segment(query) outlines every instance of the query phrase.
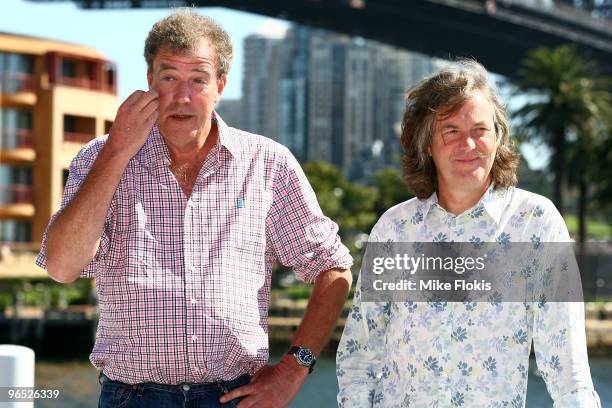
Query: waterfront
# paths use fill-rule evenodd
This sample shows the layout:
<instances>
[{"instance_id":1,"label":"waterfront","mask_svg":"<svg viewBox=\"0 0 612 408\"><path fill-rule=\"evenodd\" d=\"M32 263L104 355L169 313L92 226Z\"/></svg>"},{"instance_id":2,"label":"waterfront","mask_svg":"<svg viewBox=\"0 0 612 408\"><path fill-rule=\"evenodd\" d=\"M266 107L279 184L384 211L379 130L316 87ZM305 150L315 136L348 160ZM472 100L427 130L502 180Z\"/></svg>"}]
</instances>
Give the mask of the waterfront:
<instances>
[{"instance_id":1,"label":"waterfront","mask_svg":"<svg viewBox=\"0 0 612 408\"><path fill-rule=\"evenodd\" d=\"M37 408L87 408L96 406L99 390L96 371L86 359L70 361L41 361L37 364L36 379L37 388L56 388L61 390L61 399L54 401L41 401L36 404ZM316 373L309 377L301 391L295 400L290 406L291 408L332 407L336 406L335 398L337 389L334 358L332 354L323 356L317 363ZM591 371L596 389L601 398L602 406L612 406L612 357L595 357L590 359ZM526 408L535 408L552 407L552 403L549 397L542 379L536 376L534 362L532 359L530 369Z\"/></svg>"}]
</instances>

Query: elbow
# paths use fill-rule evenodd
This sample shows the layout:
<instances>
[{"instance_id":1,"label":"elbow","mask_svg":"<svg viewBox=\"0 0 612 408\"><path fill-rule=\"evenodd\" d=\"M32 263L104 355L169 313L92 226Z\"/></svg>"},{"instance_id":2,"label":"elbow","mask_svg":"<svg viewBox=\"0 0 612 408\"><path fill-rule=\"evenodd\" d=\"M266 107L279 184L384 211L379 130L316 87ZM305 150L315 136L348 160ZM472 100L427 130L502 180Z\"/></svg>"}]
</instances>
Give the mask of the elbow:
<instances>
[{"instance_id":1,"label":"elbow","mask_svg":"<svg viewBox=\"0 0 612 408\"><path fill-rule=\"evenodd\" d=\"M57 282L66 284L74 282L78 278L80 271L75 268L70 266L69 262L65 262L61 254L56 251L59 249L52 245L51 241L48 241L46 252L46 260L45 260L47 272L50 278Z\"/></svg>"},{"instance_id":2,"label":"elbow","mask_svg":"<svg viewBox=\"0 0 612 408\"><path fill-rule=\"evenodd\" d=\"M352 273L350 269L346 269L348 270L345 270L345 278L348 284L349 291L352 286L353 282L353 277Z\"/></svg>"},{"instance_id":3,"label":"elbow","mask_svg":"<svg viewBox=\"0 0 612 408\"><path fill-rule=\"evenodd\" d=\"M69 270L63 265L61 263L53 262L52 259L47 259L47 264L46 266L47 272L50 278L59 283L68 284L73 282L79 277L79 272L74 273L74 272Z\"/></svg>"}]
</instances>

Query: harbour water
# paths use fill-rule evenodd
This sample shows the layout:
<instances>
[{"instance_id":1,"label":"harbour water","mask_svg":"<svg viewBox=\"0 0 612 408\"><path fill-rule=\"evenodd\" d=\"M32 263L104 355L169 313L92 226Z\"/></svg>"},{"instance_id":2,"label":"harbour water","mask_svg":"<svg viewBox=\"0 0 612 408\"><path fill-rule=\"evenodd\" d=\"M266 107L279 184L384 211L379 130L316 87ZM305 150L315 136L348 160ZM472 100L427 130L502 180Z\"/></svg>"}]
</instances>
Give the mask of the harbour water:
<instances>
[{"instance_id":1,"label":"harbour water","mask_svg":"<svg viewBox=\"0 0 612 408\"><path fill-rule=\"evenodd\" d=\"M99 387L97 380L97 372L86 359L69 361L38 361L36 369L36 384L38 388L55 388L61 390L61 399L57 400L40 401L36 403L36 408L88 408L97 406ZM317 361L316 374L309 376L304 386L290 408L319 408L336 407L336 401L337 385L335 373L334 355L325 355ZM596 389L599 394L603 407L612 406L612 357L593 357L590 361L592 375ZM543 380L536 375L535 364L532 360L530 369L526 408L537 408L552 407L552 402L548 396Z\"/></svg>"}]
</instances>

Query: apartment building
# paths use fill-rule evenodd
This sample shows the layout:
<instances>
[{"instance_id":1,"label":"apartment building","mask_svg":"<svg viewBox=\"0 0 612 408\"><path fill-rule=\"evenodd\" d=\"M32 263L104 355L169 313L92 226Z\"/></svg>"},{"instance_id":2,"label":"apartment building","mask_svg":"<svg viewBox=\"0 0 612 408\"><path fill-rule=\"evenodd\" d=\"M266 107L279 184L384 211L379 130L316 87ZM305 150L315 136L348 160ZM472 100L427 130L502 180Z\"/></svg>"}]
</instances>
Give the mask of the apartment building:
<instances>
[{"instance_id":1,"label":"apartment building","mask_svg":"<svg viewBox=\"0 0 612 408\"><path fill-rule=\"evenodd\" d=\"M86 143L96 137L107 133L111 126L118 106L116 66L97 51L87 47L45 39L4 33L0 34L0 274L9 273L11 253L20 249L36 250L50 217L59 207L71 160ZM20 266L16 273L26 275L30 274Z\"/></svg>"}]
</instances>

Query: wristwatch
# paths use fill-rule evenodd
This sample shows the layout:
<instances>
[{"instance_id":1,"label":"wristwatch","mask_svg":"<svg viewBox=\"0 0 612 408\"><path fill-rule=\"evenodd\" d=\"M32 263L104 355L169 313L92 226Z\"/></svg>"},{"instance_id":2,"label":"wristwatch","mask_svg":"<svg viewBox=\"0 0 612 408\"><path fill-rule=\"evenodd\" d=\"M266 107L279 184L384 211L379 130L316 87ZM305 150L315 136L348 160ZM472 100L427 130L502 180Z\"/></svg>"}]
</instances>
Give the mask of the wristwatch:
<instances>
[{"instance_id":1,"label":"wristwatch","mask_svg":"<svg viewBox=\"0 0 612 408\"><path fill-rule=\"evenodd\" d=\"M288 354L293 355L295 358L297 363L302 366L307 367L309 370L308 374L312 373L316 360L311 350L307 348L299 346L293 346L289 349Z\"/></svg>"}]
</instances>

